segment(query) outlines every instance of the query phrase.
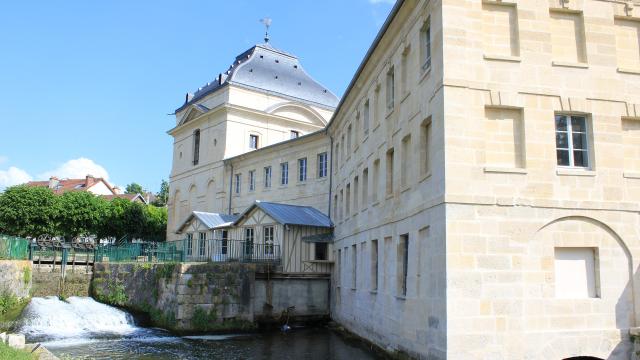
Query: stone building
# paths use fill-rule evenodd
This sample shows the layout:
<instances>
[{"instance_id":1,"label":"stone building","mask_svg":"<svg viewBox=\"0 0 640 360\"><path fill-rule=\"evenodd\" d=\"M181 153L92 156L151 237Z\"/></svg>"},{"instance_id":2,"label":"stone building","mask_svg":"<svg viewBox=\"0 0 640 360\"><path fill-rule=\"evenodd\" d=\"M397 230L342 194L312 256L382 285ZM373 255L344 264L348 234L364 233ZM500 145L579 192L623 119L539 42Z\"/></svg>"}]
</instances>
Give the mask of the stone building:
<instances>
[{"instance_id":1,"label":"stone building","mask_svg":"<svg viewBox=\"0 0 640 360\"><path fill-rule=\"evenodd\" d=\"M215 169L196 171L187 162L173 168L171 205L175 215L185 201L234 214L258 198L311 206L329 214L335 226L333 236L332 318L350 330L387 349L400 351L421 359L567 359L583 355L603 359L628 359L634 357L630 334L638 331L640 229L640 5L633 1L584 0L454 1L398 0L331 117L334 103L324 108L324 124L315 123L306 130L314 135L253 152L227 151ZM273 166L296 159L317 159L326 150L330 167L325 181L320 175L303 185L266 188L260 179L264 163ZM171 132L177 135L176 154L190 146L193 129L178 127ZM233 196L232 180L240 170L242 188ZM249 171L255 169L253 190L244 192ZM199 190L190 197L183 172ZM181 110L179 118L188 117L184 109L200 106L192 101ZM203 189L214 174L212 192ZM287 138L282 126L279 141Z\"/></svg>"}]
</instances>

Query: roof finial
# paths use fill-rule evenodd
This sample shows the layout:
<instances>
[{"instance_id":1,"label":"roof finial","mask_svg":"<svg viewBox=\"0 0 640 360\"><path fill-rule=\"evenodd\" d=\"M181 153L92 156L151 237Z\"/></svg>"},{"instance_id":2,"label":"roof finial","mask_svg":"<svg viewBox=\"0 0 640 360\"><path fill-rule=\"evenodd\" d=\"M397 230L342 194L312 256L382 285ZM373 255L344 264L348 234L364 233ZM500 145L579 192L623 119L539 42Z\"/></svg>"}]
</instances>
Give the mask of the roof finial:
<instances>
[{"instance_id":1,"label":"roof finial","mask_svg":"<svg viewBox=\"0 0 640 360\"><path fill-rule=\"evenodd\" d=\"M265 44L269 42L269 33L268 33L270 25L271 25L272 19L268 17L267 17L260 19L260 22L264 24L266 28L264 40L265 40Z\"/></svg>"}]
</instances>

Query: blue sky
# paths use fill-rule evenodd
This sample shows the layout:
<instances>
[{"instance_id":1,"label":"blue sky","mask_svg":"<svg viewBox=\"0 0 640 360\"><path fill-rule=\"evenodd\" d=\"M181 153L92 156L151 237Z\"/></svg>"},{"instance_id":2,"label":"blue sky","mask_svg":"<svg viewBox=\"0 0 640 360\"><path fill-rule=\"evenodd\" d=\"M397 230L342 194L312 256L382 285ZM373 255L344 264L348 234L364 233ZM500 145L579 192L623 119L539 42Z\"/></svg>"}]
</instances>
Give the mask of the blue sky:
<instances>
[{"instance_id":1,"label":"blue sky","mask_svg":"<svg viewBox=\"0 0 640 360\"><path fill-rule=\"evenodd\" d=\"M66 177L84 176L87 172L97 176L105 176L117 186L137 182L153 192L158 190L161 179L169 179L172 139L166 132L175 122L170 113L183 103L185 92L192 92L226 69L237 54L262 41L264 28L258 19L267 16L274 20L270 31L272 45L298 56L307 72L337 95L341 96L392 6L392 0L266 1L88 1L13 1L0 4L0 149L0 188L31 179L47 179L51 175Z\"/></svg>"}]
</instances>

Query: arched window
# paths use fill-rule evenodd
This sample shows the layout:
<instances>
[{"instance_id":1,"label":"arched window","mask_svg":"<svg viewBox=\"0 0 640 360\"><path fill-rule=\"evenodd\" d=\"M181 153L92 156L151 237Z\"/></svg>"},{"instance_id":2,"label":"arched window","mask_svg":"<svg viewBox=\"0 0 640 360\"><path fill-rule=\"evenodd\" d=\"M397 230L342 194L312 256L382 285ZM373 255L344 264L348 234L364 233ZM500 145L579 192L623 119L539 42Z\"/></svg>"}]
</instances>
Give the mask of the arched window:
<instances>
[{"instance_id":1,"label":"arched window","mask_svg":"<svg viewBox=\"0 0 640 360\"><path fill-rule=\"evenodd\" d=\"M193 166L198 165L199 161L200 140L200 131L201 130L197 129L194 131L193 138Z\"/></svg>"}]
</instances>

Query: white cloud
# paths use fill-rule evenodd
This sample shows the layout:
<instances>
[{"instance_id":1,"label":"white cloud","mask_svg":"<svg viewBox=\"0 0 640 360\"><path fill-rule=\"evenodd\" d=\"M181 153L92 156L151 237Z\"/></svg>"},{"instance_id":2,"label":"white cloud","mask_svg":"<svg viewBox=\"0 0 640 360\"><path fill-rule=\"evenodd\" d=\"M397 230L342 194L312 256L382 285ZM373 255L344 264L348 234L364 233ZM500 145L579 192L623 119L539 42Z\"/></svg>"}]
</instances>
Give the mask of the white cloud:
<instances>
[{"instance_id":1,"label":"white cloud","mask_svg":"<svg viewBox=\"0 0 640 360\"><path fill-rule=\"evenodd\" d=\"M32 180L32 177L25 171L21 169L14 167L9 167L8 170L0 170L0 191L7 187L11 186L25 183Z\"/></svg>"},{"instance_id":2,"label":"white cloud","mask_svg":"<svg viewBox=\"0 0 640 360\"><path fill-rule=\"evenodd\" d=\"M45 180L50 178L51 176L55 176L59 178L83 178L87 175L91 175L97 177L101 177L108 181L109 175L106 169L100 165L96 164L93 160L81 157L81 158L69 160L57 168L40 174L39 173L38 178Z\"/></svg>"},{"instance_id":3,"label":"white cloud","mask_svg":"<svg viewBox=\"0 0 640 360\"><path fill-rule=\"evenodd\" d=\"M370 0L368 1L372 4L378 4L382 3L387 4L391 4L391 5L395 4L396 0Z\"/></svg>"}]
</instances>

